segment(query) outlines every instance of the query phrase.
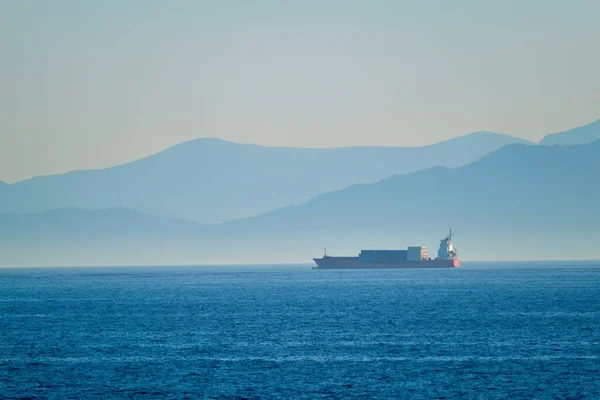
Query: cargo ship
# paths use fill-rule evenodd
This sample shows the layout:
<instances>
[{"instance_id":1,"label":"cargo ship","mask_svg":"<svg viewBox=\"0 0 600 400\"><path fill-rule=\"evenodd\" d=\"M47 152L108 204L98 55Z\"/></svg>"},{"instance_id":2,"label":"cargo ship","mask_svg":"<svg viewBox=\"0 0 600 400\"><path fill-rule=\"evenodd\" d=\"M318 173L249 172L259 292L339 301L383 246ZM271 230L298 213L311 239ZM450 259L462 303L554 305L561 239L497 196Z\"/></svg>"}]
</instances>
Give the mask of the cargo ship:
<instances>
[{"instance_id":1,"label":"cargo ship","mask_svg":"<svg viewBox=\"0 0 600 400\"><path fill-rule=\"evenodd\" d=\"M440 245L435 259L428 258L426 246L410 246L405 250L361 250L357 257L336 257L327 255L327 250L322 258L313 258L316 265L313 269L390 269L413 268L456 268L460 266L460 261L457 250L452 243L452 231L451 228L449 234L440 241Z\"/></svg>"}]
</instances>

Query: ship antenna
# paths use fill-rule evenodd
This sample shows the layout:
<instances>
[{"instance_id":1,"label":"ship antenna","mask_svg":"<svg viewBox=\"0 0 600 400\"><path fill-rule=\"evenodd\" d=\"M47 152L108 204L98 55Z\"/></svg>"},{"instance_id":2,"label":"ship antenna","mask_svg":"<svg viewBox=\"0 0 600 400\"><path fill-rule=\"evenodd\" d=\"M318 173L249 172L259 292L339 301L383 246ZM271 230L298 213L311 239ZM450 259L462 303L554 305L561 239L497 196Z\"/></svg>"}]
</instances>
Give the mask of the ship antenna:
<instances>
[{"instance_id":1,"label":"ship antenna","mask_svg":"<svg viewBox=\"0 0 600 400\"><path fill-rule=\"evenodd\" d=\"M324 257L327 257L327 249L325 244L324 247Z\"/></svg>"},{"instance_id":2,"label":"ship antenna","mask_svg":"<svg viewBox=\"0 0 600 400\"><path fill-rule=\"evenodd\" d=\"M451 227L449 233L448 239L449 237L449 240L452 240L452 236L453 236Z\"/></svg>"}]
</instances>

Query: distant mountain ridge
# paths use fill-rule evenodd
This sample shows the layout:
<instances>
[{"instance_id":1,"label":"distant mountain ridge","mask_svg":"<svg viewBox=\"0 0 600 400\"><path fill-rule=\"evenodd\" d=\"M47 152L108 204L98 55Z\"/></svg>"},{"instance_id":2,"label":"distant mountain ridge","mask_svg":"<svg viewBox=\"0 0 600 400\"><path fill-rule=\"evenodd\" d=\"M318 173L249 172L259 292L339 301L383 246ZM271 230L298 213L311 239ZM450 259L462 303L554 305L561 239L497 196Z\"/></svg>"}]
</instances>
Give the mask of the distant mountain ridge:
<instances>
[{"instance_id":1,"label":"distant mountain ridge","mask_svg":"<svg viewBox=\"0 0 600 400\"><path fill-rule=\"evenodd\" d=\"M127 208L154 215L211 223L253 216L292 204L300 204L319 194L358 183L370 183L397 174L404 174L439 165L450 167L463 165L507 144L529 142L506 135L484 132L473 134L422 147L358 147L323 149L272 147L235 143L214 139L199 139L177 145L159 153L133 162L102 170L82 170L60 175L37 177L2 188L3 194L0 198L0 213L25 213L71 207L87 209Z\"/></svg>"},{"instance_id":2,"label":"distant mountain ridge","mask_svg":"<svg viewBox=\"0 0 600 400\"><path fill-rule=\"evenodd\" d=\"M330 252L338 255L353 254L362 248L400 248L410 245L428 244L431 255L435 253L436 240L451 226L457 233L456 242L463 259L563 259L600 258L597 247L600 236L600 185L595 184L600 170L600 140L587 145L559 146L531 146L516 144L503 147L468 165L453 169L435 167L405 175L399 175L371 184L360 184L320 195L301 205L286 207L257 216L214 225L206 225L145 215L129 210L61 210L32 215L0 215L0 262L4 265L32 265L43 262L59 265L88 264L134 264L213 263L307 261L318 255L323 244L330 246Z\"/></svg>"},{"instance_id":3,"label":"distant mountain ridge","mask_svg":"<svg viewBox=\"0 0 600 400\"><path fill-rule=\"evenodd\" d=\"M85 234L88 238L127 238L137 234L145 236L152 236L156 235L163 237L173 232L178 235L202 232L203 225L197 223L169 218L152 216L128 209L118 208L95 210L90 210L71 208L65 208L25 214L0 214L0 220L6 228L0 230L0 238L7 240L13 240L18 238L27 239L33 234L38 236L38 240L44 237L52 239L63 238L70 240L77 240L77 233Z\"/></svg>"},{"instance_id":4,"label":"distant mountain ridge","mask_svg":"<svg viewBox=\"0 0 600 400\"><path fill-rule=\"evenodd\" d=\"M0 267L23 266L64 266L166 264L174 265L181 256L180 264L189 264L198 254L198 248L202 247L202 239L205 229L201 224L168 218L152 216L128 209L118 208L95 210L65 208L26 214L0 214Z\"/></svg>"},{"instance_id":5,"label":"distant mountain ridge","mask_svg":"<svg viewBox=\"0 0 600 400\"><path fill-rule=\"evenodd\" d=\"M545 226L550 227L555 223L575 231L588 232L600 226L600 185L595 185L600 169L600 140L586 146L563 146L559 147L508 145L464 167L453 169L437 167L406 175L392 177L373 184L352 186L342 190L321 195L300 206L283 208L258 217L222 224L248 231L319 231L315 227L359 235L363 232L392 232L402 229L411 231L428 230L433 231L441 225L483 230L494 226L504 232L533 229L538 231Z\"/></svg>"},{"instance_id":6,"label":"distant mountain ridge","mask_svg":"<svg viewBox=\"0 0 600 400\"><path fill-rule=\"evenodd\" d=\"M586 144L593 142L600 139L600 119L596 121L586 125L565 131L546 135L540 142L541 145L563 145Z\"/></svg>"}]
</instances>

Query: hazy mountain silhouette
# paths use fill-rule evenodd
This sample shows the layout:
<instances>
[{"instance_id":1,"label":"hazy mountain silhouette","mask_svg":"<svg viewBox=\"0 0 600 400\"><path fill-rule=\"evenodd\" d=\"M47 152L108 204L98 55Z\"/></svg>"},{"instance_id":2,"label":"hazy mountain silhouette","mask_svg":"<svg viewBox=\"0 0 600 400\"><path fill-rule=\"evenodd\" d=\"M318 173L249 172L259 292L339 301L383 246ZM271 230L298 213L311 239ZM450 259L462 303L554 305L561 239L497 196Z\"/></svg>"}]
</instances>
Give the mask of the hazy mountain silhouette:
<instances>
[{"instance_id":1,"label":"hazy mountain silhouette","mask_svg":"<svg viewBox=\"0 0 600 400\"><path fill-rule=\"evenodd\" d=\"M524 140L496 133L478 132L429 146L408 148L394 147L358 147L327 149L268 147L233 143L215 139L199 139L177 145L155 155L130 163L106 169L78 171L60 175L38 177L10 185L0 198L0 212L9 213L33 212L61 208L99 209L121 207L133 209L150 214L206 222L217 222L257 215L283 206L302 203L319 194L358 183L374 182L393 175L407 173L438 165L452 167L463 165L509 143L525 143Z\"/></svg>"},{"instance_id":2,"label":"hazy mountain silhouette","mask_svg":"<svg viewBox=\"0 0 600 400\"><path fill-rule=\"evenodd\" d=\"M392 228L407 223L435 228L441 222L445 225L455 225L481 227L480 217L498 227L512 228L521 225L524 220L550 224L560 221L565 224L572 222L574 216L586 216L574 226L581 227L591 225L596 227L594 218L600 215L599 199L600 185L595 184L600 168L600 140L586 146L564 146L558 147L510 145L490 154L471 164L457 169L433 168L407 175L397 176L369 185L355 185L339 191L321 195L301 206L284 208L255 218L234 222L224 225L249 224L272 228L299 229L319 223L326 223L344 229L387 226Z\"/></svg>"},{"instance_id":3,"label":"hazy mountain silhouette","mask_svg":"<svg viewBox=\"0 0 600 400\"><path fill-rule=\"evenodd\" d=\"M540 142L540 144L547 145L562 145L585 144L593 142L600 139L600 119L590 124L562 132L546 135Z\"/></svg>"},{"instance_id":4,"label":"hazy mountain silhouette","mask_svg":"<svg viewBox=\"0 0 600 400\"><path fill-rule=\"evenodd\" d=\"M78 209L60 209L28 214L0 214L0 266L111 265L118 264L127 265L143 263L150 264L163 264L176 263L179 257L186 257L186 251L198 255L197 249L202 247L204 227L197 223L161 217L156 217L125 209L86 210ZM188 256L180 263L190 263L193 259Z\"/></svg>"},{"instance_id":5,"label":"hazy mountain silhouette","mask_svg":"<svg viewBox=\"0 0 600 400\"><path fill-rule=\"evenodd\" d=\"M4 240L10 240L20 238L30 239L36 235L38 240L45 238L52 240L63 238L70 240L75 240L79 237L83 239L115 238L124 237L129 238L133 235L154 236L165 237L165 235L174 234L178 236L197 233L201 232L202 225L193 222L162 217L155 217L131 210L122 208L95 210L87 210L70 208L51 210L37 213L21 214L0 214L1 225L0 236Z\"/></svg>"},{"instance_id":6,"label":"hazy mountain silhouette","mask_svg":"<svg viewBox=\"0 0 600 400\"><path fill-rule=\"evenodd\" d=\"M598 258L597 243L600 239L600 185L596 184L600 167L600 140L587 145L559 146L508 145L466 166L454 169L435 167L411 174L396 176L371 184L360 184L318 196L302 205L282 208L259 216L208 226L146 215L125 210L90 211L64 210L33 215L0 215L0 233L4 263L32 264L32 259L49 260L67 264L138 263L196 263L306 261L319 254L322 245L327 243L334 254L352 254L363 248L400 248L410 245L426 244L434 254L438 240L450 226L457 232L456 241L464 259L555 259Z\"/></svg>"},{"instance_id":7,"label":"hazy mountain silhouette","mask_svg":"<svg viewBox=\"0 0 600 400\"><path fill-rule=\"evenodd\" d=\"M469 165L457 169L433 168L407 175L393 177L370 185L355 185L342 190L321 195L301 206L284 208L253 218L230 222L219 226L232 237L235 231L256 237L258 233L268 232L267 236L279 238L299 232L312 237L322 243L336 244L344 251L357 247L391 247L390 237L397 243L412 244L431 243L431 237L437 237L441 228L453 227L462 233L461 244L468 248L472 257L495 258L512 254L518 258L537 258L598 256L596 243L600 238L600 187L597 183L600 166L600 140L591 144L575 146L537 146L509 145L488 155Z\"/></svg>"},{"instance_id":8,"label":"hazy mountain silhouette","mask_svg":"<svg viewBox=\"0 0 600 400\"><path fill-rule=\"evenodd\" d=\"M3 198L5 198L8 194L9 189L10 191L10 185L2 181L0 181L0 199ZM1 203L1 199L0 201Z\"/></svg>"}]
</instances>

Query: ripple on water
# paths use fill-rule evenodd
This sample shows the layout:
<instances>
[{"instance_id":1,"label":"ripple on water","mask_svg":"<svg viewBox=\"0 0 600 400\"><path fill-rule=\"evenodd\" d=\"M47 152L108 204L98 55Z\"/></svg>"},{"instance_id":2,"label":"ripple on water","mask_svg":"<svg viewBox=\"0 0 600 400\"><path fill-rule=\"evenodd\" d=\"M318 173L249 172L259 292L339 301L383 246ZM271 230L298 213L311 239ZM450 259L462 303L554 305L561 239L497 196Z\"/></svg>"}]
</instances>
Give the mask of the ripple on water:
<instances>
[{"instance_id":1,"label":"ripple on water","mask_svg":"<svg viewBox=\"0 0 600 400\"><path fill-rule=\"evenodd\" d=\"M360 271L324 273L300 269L269 271L257 269L244 272L194 269L142 269L117 273L106 271L13 271L0 273L0 397L98 398L111 396L161 398L209 397L256 398L382 398L403 397L432 398L600 398L600 273L594 269L517 269L508 267L504 270L410 271Z\"/></svg>"}]
</instances>

